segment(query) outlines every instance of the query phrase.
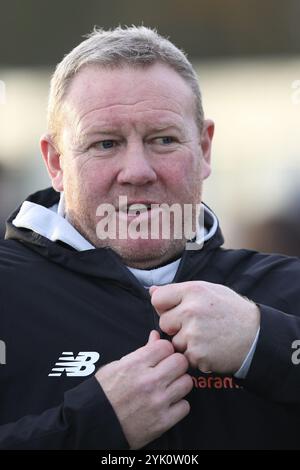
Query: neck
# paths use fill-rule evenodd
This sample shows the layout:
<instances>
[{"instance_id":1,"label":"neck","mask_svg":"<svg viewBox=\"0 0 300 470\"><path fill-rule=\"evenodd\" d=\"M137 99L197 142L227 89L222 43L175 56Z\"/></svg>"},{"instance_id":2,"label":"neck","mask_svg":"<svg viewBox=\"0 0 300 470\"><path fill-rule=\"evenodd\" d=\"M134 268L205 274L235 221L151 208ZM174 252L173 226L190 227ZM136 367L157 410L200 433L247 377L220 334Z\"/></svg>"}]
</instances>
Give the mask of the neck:
<instances>
[{"instance_id":1,"label":"neck","mask_svg":"<svg viewBox=\"0 0 300 470\"><path fill-rule=\"evenodd\" d=\"M179 259L182 255L182 249L172 256L165 259L155 260L145 260L139 261L127 260L123 258L122 257L122 262L127 266L131 268L143 270L146 270L157 269L173 262Z\"/></svg>"}]
</instances>

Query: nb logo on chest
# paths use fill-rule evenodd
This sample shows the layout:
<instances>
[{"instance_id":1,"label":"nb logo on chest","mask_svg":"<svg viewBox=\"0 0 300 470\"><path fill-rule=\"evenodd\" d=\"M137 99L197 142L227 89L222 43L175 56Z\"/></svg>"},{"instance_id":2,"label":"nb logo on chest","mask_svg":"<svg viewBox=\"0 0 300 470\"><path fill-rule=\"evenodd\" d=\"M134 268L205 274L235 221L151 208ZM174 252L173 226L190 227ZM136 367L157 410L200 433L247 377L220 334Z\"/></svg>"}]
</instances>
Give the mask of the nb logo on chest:
<instances>
[{"instance_id":1,"label":"nb logo on chest","mask_svg":"<svg viewBox=\"0 0 300 470\"><path fill-rule=\"evenodd\" d=\"M48 376L60 376L64 373L70 377L79 377L88 376L94 373L96 367L95 364L99 359L100 356L98 352L90 351L86 351L84 352L80 352L75 358L73 352L63 352L54 366Z\"/></svg>"}]
</instances>

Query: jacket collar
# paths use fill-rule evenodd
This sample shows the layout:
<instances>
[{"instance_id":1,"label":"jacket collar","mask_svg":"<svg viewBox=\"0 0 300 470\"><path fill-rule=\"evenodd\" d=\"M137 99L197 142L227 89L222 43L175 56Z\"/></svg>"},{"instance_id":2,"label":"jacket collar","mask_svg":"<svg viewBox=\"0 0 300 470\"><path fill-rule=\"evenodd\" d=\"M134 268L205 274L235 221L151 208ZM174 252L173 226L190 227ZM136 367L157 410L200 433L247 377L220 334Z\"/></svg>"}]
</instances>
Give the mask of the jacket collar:
<instances>
[{"instance_id":1,"label":"jacket collar","mask_svg":"<svg viewBox=\"0 0 300 470\"><path fill-rule=\"evenodd\" d=\"M59 206L60 195L51 188L48 188L30 195L18 209L12 213L7 222L5 238L9 240L17 240L41 255L61 265L70 270L97 277L110 278L128 286L128 278L136 276L142 273L134 272L139 270L133 270L129 273L127 267L123 264L121 259L113 250L106 248L95 248L83 237L71 225L62 215L63 211ZM180 279L185 272L192 270L193 264L197 263L198 269L201 258L204 262L205 255L211 250L223 244L224 240L215 214L203 203L205 232L203 236L203 245L201 249L188 249L184 251L182 258L175 263L176 281ZM169 273L168 279L170 280L170 270L165 267L163 275ZM146 271L145 276L149 278Z\"/></svg>"}]
</instances>

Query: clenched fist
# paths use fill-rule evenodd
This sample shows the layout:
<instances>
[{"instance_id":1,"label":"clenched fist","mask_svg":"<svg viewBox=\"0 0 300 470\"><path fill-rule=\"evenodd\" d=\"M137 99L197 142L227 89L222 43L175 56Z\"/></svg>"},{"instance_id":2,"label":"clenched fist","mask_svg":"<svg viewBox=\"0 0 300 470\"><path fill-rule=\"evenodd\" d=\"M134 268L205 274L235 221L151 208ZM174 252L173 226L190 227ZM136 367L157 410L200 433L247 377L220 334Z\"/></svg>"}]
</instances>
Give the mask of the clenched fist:
<instances>
[{"instance_id":1,"label":"clenched fist","mask_svg":"<svg viewBox=\"0 0 300 470\"><path fill-rule=\"evenodd\" d=\"M204 372L211 371L221 373L234 373L238 371L249 351L254 340L260 324L260 312L256 304L241 296L230 289L222 285L201 281L191 281L150 288L151 300L160 318L159 324L162 331L173 337L172 342L176 351L184 353L192 367L198 368Z\"/></svg>"},{"instance_id":2,"label":"clenched fist","mask_svg":"<svg viewBox=\"0 0 300 470\"><path fill-rule=\"evenodd\" d=\"M183 399L191 390L193 386L192 378L186 372L188 368L188 362L184 355L176 352L170 341L160 339L158 331L152 330L146 345L118 360L101 367L95 375L115 411L131 449L139 449L155 439L172 427L189 413L190 407L188 401Z\"/></svg>"}]
</instances>

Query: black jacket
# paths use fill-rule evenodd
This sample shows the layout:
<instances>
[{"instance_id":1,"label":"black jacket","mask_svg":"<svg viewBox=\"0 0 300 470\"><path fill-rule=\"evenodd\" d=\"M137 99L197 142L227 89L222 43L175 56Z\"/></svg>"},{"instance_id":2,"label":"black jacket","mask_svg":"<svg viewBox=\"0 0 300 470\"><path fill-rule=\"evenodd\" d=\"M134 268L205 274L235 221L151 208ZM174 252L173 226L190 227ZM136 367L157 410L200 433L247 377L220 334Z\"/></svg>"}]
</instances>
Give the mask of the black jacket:
<instances>
[{"instance_id":1,"label":"black jacket","mask_svg":"<svg viewBox=\"0 0 300 470\"><path fill-rule=\"evenodd\" d=\"M14 227L11 222L17 211L7 224L6 240L0 243L0 339L6 342L6 365L0 365L0 449L127 449L128 445L117 418L101 387L93 376L73 376L64 372L49 376L64 351L76 357L80 352L97 351L100 356L95 367L114 361L144 345L152 328L159 329L157 315L151 305L148 292L122 263L117 255L109 249L97 249L78 252L63 243L55 243L27 229ZM298 259L277 255L263 254L248 250L222 249L223 238L220 230L198 251L185 251L174 281L202 280L225 285L258 303L261 311L261 330L251 366L245 381L212 374L205 375L194 369L189 369L194 381L194 388L187 398L192 406L188 416L160 438L148 445L145 449L241 449L300 448L300 366L292 362L292 342L300 337L300 263ZM49 189L35 194L28 199L49 208L58 201L58 194Z\"/></svg>"}]
</instances>

